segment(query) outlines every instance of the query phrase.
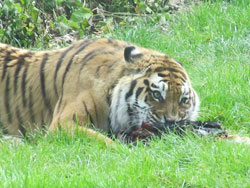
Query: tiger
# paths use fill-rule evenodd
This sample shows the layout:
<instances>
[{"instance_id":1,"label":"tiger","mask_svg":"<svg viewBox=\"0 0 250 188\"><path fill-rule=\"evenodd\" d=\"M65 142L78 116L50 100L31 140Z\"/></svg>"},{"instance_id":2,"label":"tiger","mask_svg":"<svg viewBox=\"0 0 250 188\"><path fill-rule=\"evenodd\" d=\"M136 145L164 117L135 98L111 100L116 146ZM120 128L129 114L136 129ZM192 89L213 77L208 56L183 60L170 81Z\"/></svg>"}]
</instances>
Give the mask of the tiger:
<instances>
[{"instance_id":1,"label":"tiger","mask_svg":"<svg viewBox=\"0 0 250 188\"><path fill-rule=\"evenodd\" d=\"M189 77L182 64L169 56L154 50L145 48L124 41L102 38L100 39L92 39L80 40L64 48L52 50L35 51L17 48L4 44L0 44L0 112L1 128L5 134L17 136L24 135L37 129L47 129L49 133L61 129L72 132L76 129L85 133L89 137L102 141L109 145L115 142L110 138L106 134L111 133L117 137L139 128L145 123L153 124L158 122L163 123L170 121L193 120L197 119L200 102L196 92L192 87Z\"/></svg>"}]
</instances>

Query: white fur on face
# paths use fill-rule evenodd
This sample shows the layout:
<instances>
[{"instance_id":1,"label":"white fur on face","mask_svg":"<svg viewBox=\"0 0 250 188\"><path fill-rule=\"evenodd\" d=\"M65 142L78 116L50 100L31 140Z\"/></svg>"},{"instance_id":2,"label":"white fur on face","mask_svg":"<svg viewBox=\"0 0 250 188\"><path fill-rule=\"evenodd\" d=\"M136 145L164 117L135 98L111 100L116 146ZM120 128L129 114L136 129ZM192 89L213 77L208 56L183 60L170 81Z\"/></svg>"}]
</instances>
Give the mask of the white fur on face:
<instances>
[{"instance_id":1,"label":"white fur on face","mask_svg":"<svg viewBox=\"0 0 250 188\"><path fill-rule=\"evenodd\" d=\"M129 121L129 117L127 114L127 106L124 99L125 95L125 93L129 91L129 87L117 87L120 85L118 84L119 85L115 87L113 93L112 92L111 110L110 117L111 123L111 127L115 134L118 133L119 129L123 128L124 124L124 122L128 122ZM124 81L123 85L129 85L129 83L127 83Z\"/></svg>"},{"instance_id":2,"label":"white fur on face","mask_svg":"<svg viewBox=\"0 0 250 188\"><path fill-rule=\"evenodd\" d=\"M191 108L189 110L189 120L194 121L197 119L199 110L200 104L199 98L196 92L194 92L196 91L192 89L193 92L192 92L194 96L192 97L194 97L194 101Z\"/></svg>"},{"instance_id":3,"label":"white fur on face","mask_svg":"<svg viewBox=\"0 0 250 188\"><path fill-rule=\"evenodd\" d=\"M133 128L139 128L143 124L142 123L147 121L149 105L144 102L145 96L143 90L140 96L136 101L136 95L137 85L136 83L132 93L128 98L127 96L131 89L131 84L134 79L133 79L129 77L123 77L119 82L115 88L114 88L112 96L111 109L110 115L111 125L112 130L115 134L128 132Z\"/></svg>"}]
</instances>

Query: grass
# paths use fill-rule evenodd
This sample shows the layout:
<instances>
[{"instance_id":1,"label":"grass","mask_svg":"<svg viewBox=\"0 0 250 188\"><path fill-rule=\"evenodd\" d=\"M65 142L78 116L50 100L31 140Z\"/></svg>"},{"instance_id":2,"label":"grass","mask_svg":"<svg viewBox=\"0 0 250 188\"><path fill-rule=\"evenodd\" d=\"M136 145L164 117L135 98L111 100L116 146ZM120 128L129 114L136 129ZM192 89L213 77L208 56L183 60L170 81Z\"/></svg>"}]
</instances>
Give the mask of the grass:
<instances>
[{"instance_id":1,"label":"grass","mask_svg":"<svg viewBox=\"0 0 250 188\"><path fill-rule=\"evenodd\" d=\"M154 139L147 147L140 143L135 147L119 144L114 148L106 148L104 144L89 140L83 136L77 136L71 137L66 135L54 134L45 137L38 135L22 144L4 142L0 143L0 187L187 187L236 187L245 188L250 187L250 146L234 143L227 141L215 141L209 137L201 138L188 135L183 138L173 135L167 135L160 139ZM229 3L220 1L211 4L204 3L187 12L171 15L167 23L167 31L160 30L158 26L151 22L139 22L131 26L119 27L115 30L112 37L132 42L142 46L155 49L163 52L182 62L189 74L194 87L197 91L202 102L200 120L213 120L220 121L226 129L241 135L250 136L250 50L250 4L248 0L233 1Z\"/></svg>"},{"instance_id":2,"label":"grass","mask_svg":"<svg viewBox=\"0 0 250 188\"><path fill-rule=\"evenodd\" d=\"M190 136L183 139L174 135L169 135L160 140L156 139L151 142L149 146L145 146L139 143L137 147L130 147L118 144L116 148L107 148L102 144L95 142L89 142L86 138L51 135L47 138L41 138L35 143L25 143L24 145L2 144L0 154L0 175L1 179L0 183L0 187L249 187L250 167L249 154L250 150L249 146L233 143L221 141L214 142L209 138L198 138Z\"/></svg>"}]
</instances>

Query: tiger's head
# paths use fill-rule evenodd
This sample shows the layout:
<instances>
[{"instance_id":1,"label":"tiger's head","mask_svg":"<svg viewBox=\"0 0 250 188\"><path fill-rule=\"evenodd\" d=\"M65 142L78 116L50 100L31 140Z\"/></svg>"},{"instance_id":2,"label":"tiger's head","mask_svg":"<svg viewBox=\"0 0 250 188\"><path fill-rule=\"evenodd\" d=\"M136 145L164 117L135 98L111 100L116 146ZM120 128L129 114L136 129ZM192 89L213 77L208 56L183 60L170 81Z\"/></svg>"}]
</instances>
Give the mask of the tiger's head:
<instances>
[{"instance_id":1,"label":"tiger's head","mask_svg":"<svg viewBox=\"0 0 250 188\"><path fill-rule=\"evenodd\" d=\"M158 123L166 123L172 121L193 120L197 117L199 106L199 101L198 96L192 87L188 76L182 65L176 61L165 55L154 51L141 48L138 49L133 46L127 46L124 51L124 61L126 69L125 76L121 77L118 83L113 90L112 96L110 118L112 132L117 135L130 132L132 129L136 129L141 127L143 123L147 123L151 124Z\"/></svg>"}]
</instances>

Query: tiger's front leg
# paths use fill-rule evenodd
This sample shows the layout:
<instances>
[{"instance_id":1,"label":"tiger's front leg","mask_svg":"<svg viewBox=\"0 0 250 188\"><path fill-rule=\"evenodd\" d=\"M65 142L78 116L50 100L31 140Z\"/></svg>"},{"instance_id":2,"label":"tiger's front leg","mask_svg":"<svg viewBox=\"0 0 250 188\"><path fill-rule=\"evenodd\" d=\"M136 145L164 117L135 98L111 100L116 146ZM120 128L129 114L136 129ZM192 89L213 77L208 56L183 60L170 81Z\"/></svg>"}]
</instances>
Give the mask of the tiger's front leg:
<instances>
[{"instance_id":1,"label":"tiger's front leg","mask_svg":"<svg viewBox=\"0 0 250 188\"><path fill-rule=\"evenodd\" d=\"M84 100L80 97L79 97L74 100L70 99L67 99L59 100L56 105L55 110L53 114L53 118L51 123L49 127L49 132L52 131L58 130L59 126L64 130L65 130L71 134L73 134L78 131L82 131L84 133L90 138L94 140L103 141L107 146L115 143L114 142L114 141L106 136L97 131L93 130L91 127L94 122L93 121L91 114L94 114L94 104L89 100Z\"/></svg>"}]
</instances>

